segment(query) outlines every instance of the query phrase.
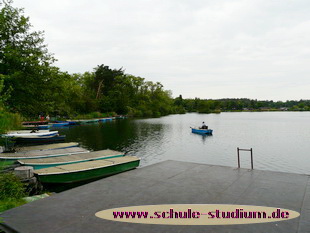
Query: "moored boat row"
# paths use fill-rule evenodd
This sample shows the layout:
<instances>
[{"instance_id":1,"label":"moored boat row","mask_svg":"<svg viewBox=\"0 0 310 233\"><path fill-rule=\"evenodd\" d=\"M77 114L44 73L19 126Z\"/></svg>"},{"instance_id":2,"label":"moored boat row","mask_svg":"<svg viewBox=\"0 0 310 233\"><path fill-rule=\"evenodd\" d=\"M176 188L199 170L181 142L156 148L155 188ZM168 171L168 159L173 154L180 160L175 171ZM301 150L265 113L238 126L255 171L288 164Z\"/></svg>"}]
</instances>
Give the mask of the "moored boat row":
<instances>
[{"instance_id":1,"label":"moored boat row","mask_svg":"<svg viewBox=\"0 0 310 233\"><path fill-rule=\"evenodd\" d=\"M88 180L96 179L139 167L140 159L134 156L127 156L122 152L111 150L87 151L89 150L79 147L79 143L54 143L59 141L64 141L66 135L60 136L57 131L50 131L49 128L54 127L60 127L77 124L86 124L90 123L112 121L115 117L97 119L60 121L51 123L45 122L26 122L25 125L30 128L27 130L12 131L0 136L16 141L15 146L19 143L34 143L38 144L47 143L53 143L49 144L30 146L18 146L13 148L14 153L0 153L0 160L10 161L19 167L15 168L17 173L27 169L34 170L35 175L41 183L70 183ZM36 129L32 129L35 125Z\"/></svg>"},{"instance_id":2,"label":"moored boat row","mask_svg":"<svg viewBox=\"0 0 310 233\"><path fill-rule=\"evenodd\" d=\"M70 120L66 120L62 121L58 120L54 121L33 121L23 122L22 124L24 128L33 129L46 129L58 127L63 127L73 125L87 124L91 123L104 122L111 121L117 119L125 119L128 117L126 116L117 116L113 117L109 117L94 119L90 119Z\"/></svg>"},{"instance_id":3,"label":"moored boat row","mask_svg":"<svg viewBox=\"0 0 310 233\"><path fill-rule=\"evenodd\" d=\"M44 168L53 167L61 165L71 164L90 161L94 161L98 160L107 159L126 156L125 155L125 154L121 152L110 150L99 150L101 151L96 151L85 153L73 154L65 156L52 157L48 157L39 159L28 159L18 160L18 162L22 165L28 166L32 166L35 170Z\"/></svg>"},{"instance_id":4,"label":"moored boat row","mask_svg":"<svg viewBox=\"0 0 310 233\"><path fill-rule=\"evenodd\" d=\"M17 153L0 153L0 160L17 161L17 163L25 168L30 167L34 168L34 173L41 183L70 183L88 180L96 179L132 169L133 169L139 166L140 159L134 156L127 156L122 152L111 150L89 151L83 148L78 147L78 143L59 143L57 144L16 148Z\"/></svg>"}]
</instances>

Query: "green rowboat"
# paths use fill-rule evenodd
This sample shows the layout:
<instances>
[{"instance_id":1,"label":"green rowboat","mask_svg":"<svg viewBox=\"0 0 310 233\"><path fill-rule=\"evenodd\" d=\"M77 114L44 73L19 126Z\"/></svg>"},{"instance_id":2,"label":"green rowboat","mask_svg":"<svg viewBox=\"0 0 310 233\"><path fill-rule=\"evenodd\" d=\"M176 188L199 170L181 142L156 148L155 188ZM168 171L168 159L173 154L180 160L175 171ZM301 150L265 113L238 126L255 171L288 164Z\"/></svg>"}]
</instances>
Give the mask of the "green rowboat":
<instances>
[{"instance_id":1,"label":"green rowboat","mask_svg":"<svg viewBox=\"0 0 310 233\"><path fill-rule=\"evenodd\" d=\"M96 151L87 153L68 155L66 156L54 157L38 159L26 159L18 161L21 165L32 166L35 170L40 169L51 167L82 162L92 161L97 160L113 158L120 157L124 156L124 153L118 151L108 150L102 150L100 151Z\"/></svg>"},{"instance_id":2,"label":"green rowboat","mask_svg":"<svg viewBox=\"0 0 310 233\"><path fill-rule=\"evenodd\" d=\"M70 183L89 180L96 179L115 174L129 170L133 169L139 166L140 160L138 157L132 156L125 156L121 157L102 160L92 161L72 164L59 166L36 170L34 172L35 174L42 183Z\"/></svg>"}]
</instances>

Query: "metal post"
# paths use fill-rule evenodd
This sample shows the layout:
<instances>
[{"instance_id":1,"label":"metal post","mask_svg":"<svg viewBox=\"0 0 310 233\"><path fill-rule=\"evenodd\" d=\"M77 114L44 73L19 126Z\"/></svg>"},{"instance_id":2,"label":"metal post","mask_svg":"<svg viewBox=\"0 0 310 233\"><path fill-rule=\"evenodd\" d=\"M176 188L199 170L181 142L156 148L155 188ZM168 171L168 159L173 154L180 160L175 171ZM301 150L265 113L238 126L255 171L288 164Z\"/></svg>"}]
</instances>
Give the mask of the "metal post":
<instances>
[{"instance_id":1,"label":"metal post","mask_svg":"<svg viewBox=\"0 0 310 233\"><path fill-rule=\"evenodd\" d=\"M253 171L253 152L252 148L250 149L251 153L251 167Z\"/></svg>"},{"instance_id":2,"label":"metal post","mask_svg":"<svg viewBox=\"0 0 310 233\"><path fill-rule=\"evenodd\" d=\"M253 160L253 151L252 147L251 149L240 149L238 146L237 149L238 163L238 168L240 168L240 152L238 151L250 151L251 153L251 167L252 171L254 169Z\"/></svg>"},{"instance_id":3,"label":"metal post","mask_svg":"<svg viewBox=\"0 0 310 233\"><path fill-rule=\"evenodd\" d=\"M240 168L240 158L239 151L239 147L237 147L237 151L238 161L238 168Z\"/></svg>"}]
</instances>

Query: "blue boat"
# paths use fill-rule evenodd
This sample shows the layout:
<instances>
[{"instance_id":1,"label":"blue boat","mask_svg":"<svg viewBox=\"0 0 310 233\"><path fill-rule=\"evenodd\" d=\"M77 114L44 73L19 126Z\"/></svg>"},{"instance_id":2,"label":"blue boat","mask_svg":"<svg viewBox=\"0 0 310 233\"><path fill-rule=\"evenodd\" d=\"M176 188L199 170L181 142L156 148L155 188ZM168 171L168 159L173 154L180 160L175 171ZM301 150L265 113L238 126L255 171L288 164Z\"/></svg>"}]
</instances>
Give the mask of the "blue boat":
<instances>
[{"instance_id":1,"label":"blue boat","mask_svg":"<svg viewBox=\"0 0 310 233\"><path fill-rule=\"evenodd\" d=\"M69 126L69 122L63 122L59 123L52 123L48 124L51 125L53 127L58 127Z\"/></svg>"},{"instance_id":2,"label":"blue boat","mask_svg":"<svg viewBox=\"0 0 310 233\"><path fill-rule=\"evenodd\" d=\"M40 129L47 129L51 128L51 125L38 125L37 128Z\"/></svg>"},{"instance_id":3,"label":"blue boat","mask_svg":"<svg viewBox=\"0 0 310 233\"><path fill-rule=\"evenodd\" d=\"M206 135L208 135L206 134L211 135L213 131L212 129L206 129L192 128L192 133L201 134Z\"/></svg>"},{"instance_id":4,"label":"blue boat","mask_svg":"<svg viewBox=\"0 0 310 233\"><path fill-rule=\"evenodd\" d=\"M69 121L70 120L66 121L70 124L68 125L80 125L81 123L82 122L74 121L75 120Z\"/></svg>"},{"instance_id":5,"label":"blue boat","mask_svg":"<svg viewBox=\"0 0 310 233\"><path fill-rule=\"evenodd\" d=\"M112 118L102 118L98 120L101 122L112 121L114 119Z\"/></svg>"}]
</instances>

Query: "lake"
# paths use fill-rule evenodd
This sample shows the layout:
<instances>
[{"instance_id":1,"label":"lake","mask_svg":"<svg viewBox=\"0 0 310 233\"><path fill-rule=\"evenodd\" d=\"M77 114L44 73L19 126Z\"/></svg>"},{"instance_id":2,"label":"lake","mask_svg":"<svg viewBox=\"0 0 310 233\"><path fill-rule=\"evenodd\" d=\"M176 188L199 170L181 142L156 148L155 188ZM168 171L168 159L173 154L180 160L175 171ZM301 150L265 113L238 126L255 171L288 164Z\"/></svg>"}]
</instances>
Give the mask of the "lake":
<instances>
[{"instance_id":1,"label":"lake","mask_svg":"<svg viewBox=\"0 0 310 233\"><path fill-rule=\"evenodd\" d=\"M179 115L171 115L159 118L141 119L125 119L102 123L97 123L56 129L63 135L67 136L66 141L73 141L80 142L82 146L92 150L112 149L126 152L129 155L134 155L141 158L141 167L166 160L176 160L226 166L237 167L237 147L246 149L253 148L254 169L310 174L310 112L230 112L218 114L203 114L191 113ZM213 131L213 136L204 136L191 133L190 127L201 126L203 120ZM250 168L250 152L241 152L241 168Z\"/></svg>"}]
</instances>

